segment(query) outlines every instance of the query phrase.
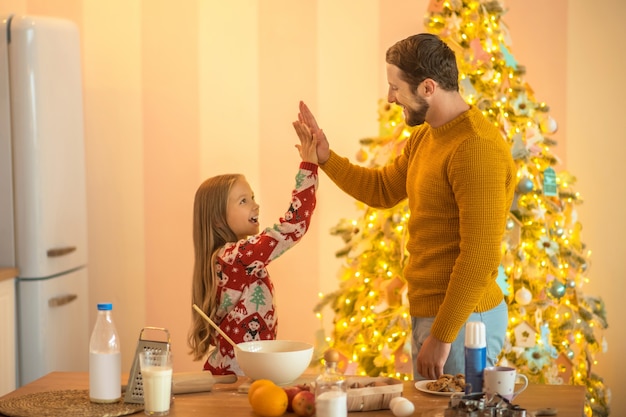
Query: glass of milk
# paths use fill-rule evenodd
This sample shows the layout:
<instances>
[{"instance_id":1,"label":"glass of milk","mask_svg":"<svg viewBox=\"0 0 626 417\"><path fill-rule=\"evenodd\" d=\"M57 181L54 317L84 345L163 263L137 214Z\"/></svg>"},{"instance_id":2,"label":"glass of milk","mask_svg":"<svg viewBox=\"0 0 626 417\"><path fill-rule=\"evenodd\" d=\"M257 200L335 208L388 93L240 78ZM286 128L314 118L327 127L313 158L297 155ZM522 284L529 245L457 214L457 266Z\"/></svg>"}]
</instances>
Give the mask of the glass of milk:
<instances>
[{"instance_id":1,"label":"glass of milk","mask_svg":"<svg viewBox=\"0 0 626 417\"><path fill-rule=\"evenodd\" d=\"M173 369L172 366L172 355L170 351L155 351L145 350L139 354L141 372L143 388L144 414L152 416L161 416L169 414L171 398L172 378Z\"/></svg>"}]
</instances>

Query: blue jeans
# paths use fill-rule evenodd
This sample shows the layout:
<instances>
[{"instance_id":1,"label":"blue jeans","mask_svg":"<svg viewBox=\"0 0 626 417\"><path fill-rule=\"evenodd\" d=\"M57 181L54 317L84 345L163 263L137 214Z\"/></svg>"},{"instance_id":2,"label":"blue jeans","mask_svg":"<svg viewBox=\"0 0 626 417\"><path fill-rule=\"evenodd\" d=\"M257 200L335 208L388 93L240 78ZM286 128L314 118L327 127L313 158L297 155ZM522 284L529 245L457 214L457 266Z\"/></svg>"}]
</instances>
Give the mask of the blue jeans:
<instances>
[{"instance_id":1,"label":"blue jeans","mask_svg":"<svg viewBox=\"0 0 626 417\"><path fill-rule=\"evenodd\" d=\"M498 357L503 347L508 321L508 306L504 300L500 304L492 309L482 313L472 313L469 317L467 321L480 321L485 323L487 340L487 366L495 366ZM412 358L414 381L426 379L417 373L417 356L422 345L429 334L435 317L412 317ZM464 348L465 340L465 326L463 326L452 344L449 356L444 366L444 373L453 375L465 373Z\"/></svg>"}]
</instances>

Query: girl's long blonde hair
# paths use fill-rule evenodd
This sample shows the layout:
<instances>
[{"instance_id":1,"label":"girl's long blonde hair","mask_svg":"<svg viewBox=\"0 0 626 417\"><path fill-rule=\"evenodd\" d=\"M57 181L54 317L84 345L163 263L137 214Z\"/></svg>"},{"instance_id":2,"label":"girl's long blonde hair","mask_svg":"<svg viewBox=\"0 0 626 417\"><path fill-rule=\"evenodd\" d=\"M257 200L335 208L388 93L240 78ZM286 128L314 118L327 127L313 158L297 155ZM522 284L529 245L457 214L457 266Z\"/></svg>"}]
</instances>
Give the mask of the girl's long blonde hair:
<instances>
[{"instance_id":1,"label":"girl's long blonde hair","mask_svg":"<svg viewBox=\"0 0 626 417\"><path fill-rule=\"evenodd\" d=\"M215 260L218 250L228 242L237 242L237 237L227 224L227 206L229 193L234 183L244 177L240 174L225 174L209 178L202 183L196 192L194 200L193 219L194 264L192 286L192 303L198 305L214 322L217 309L217 281L215 267ZM192 323L188 335L188 344L190 348L190 352L194 360L202 360L212 344L215 331L198 313L192 310Z\"/></svg>"}]
</instances>

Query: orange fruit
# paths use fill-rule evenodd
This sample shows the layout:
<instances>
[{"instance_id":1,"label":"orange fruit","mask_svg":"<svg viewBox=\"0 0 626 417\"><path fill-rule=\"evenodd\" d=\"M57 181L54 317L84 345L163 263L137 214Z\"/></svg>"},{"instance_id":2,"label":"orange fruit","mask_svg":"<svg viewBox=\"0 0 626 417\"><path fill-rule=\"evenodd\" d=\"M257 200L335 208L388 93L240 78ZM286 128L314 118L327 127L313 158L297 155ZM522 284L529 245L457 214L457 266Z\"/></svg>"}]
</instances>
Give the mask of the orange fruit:
<instances>
[{"instance_id":1,"label":"orange fruit","mask_svg":"<svg viewBox=\"0 0 626 417\"><path fill-rule=\"evenodd\" d=\"M277 417L281 416L286 412L288 405L288 396L284 389L274 384L265 384L255 389L250 399L249 400L253 410L257 415L264 417Z\"/></svg>"},{"instance_id":2,"label":"orange fruit","mask_svg":"<svg viewBox=\"0 0 626 417\"><path fill-rule=\"evenodd\" d=\"M252 382L248 390L248 399L250 403L252 396L257 389L263 386L274 385L276 384L272 381L268 379L260 379Z\"/></svg>"}]
</instances>

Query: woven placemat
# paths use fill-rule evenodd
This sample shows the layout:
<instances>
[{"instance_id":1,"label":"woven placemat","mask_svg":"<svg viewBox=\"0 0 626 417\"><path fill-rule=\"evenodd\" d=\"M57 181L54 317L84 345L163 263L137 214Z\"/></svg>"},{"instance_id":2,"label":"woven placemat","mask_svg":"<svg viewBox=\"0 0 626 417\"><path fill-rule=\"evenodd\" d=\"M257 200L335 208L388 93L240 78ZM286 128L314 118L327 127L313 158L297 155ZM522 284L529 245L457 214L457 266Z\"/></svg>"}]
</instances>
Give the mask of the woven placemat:
<instances>
[{"instance_id":1,"label":"woven placemat","mask_svg":"<svg viewBox=\"0 0 626 417\"><path fill-rule=\"evenodd\" d=\"M144 409L143 404L136 404L126 403L121 400L115 403L100 404L90 402L88 390L59 390L28 394L0 401L0 414L12 417L56 417L60 416L75 417L111 417L129 415Z\"/></svg>"}]
</instances>

